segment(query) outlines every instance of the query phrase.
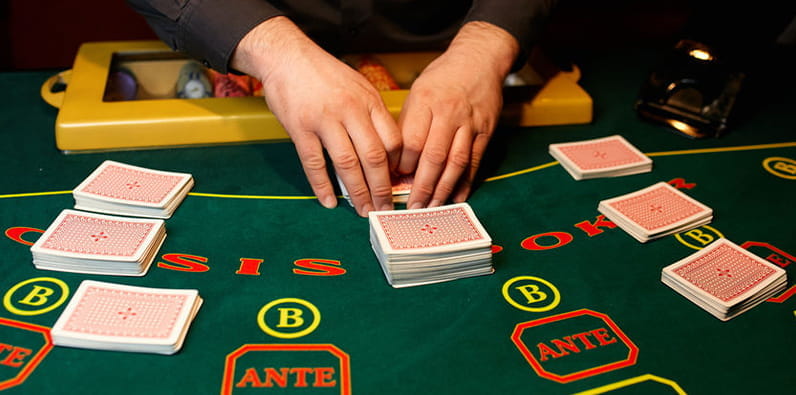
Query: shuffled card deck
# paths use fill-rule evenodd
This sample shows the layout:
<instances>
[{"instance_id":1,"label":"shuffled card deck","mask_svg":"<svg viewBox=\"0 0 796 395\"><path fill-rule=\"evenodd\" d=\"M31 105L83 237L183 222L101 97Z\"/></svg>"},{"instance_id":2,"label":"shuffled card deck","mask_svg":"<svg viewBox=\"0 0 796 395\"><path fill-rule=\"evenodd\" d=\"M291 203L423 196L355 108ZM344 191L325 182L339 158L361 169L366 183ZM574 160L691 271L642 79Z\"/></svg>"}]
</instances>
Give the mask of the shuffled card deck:
<instances>
[{"instance_id":1,"label":"shuffled card deck","mask_svg":"<svg viewBox=\"0 0 796 395\"><path fill-rule=\"evenodd\" d=\"M721 238L699 251L662 269L661 281L721 320L726 321L742 313L784 290L787 285L786 271L746 250L725 238Z\"/></svg>"},{"instance_id":2,"label":"shuffled card deck","mask_svg":"<svg viewBox=\"0 0 796 395\"><path fill-rule=\"evenodd\" d=\"M31 247L34 265L41 269L97 274L140 276L145 274L166 236L165 223L162 219L136 218L113 216L65 209L56 218L42 235Z\"/></svg>"},{"instance_id":3,"label":"shuffled card deck","mask_svg":"<svg viewBox=\"0 0 796 395\"><path fill-rule=\"evenodd\" d=\"M198 290L151 288L84 280L52 328L51 332L54 345L105 350L167 354L177 353L182 346L189 327L202 303Z\"/></svg>"},{"instance_id":4,"label":"shuffled card deck","mask_svg":"<svg viewBox=\"0 0 796 395\"><path fill-rule=\"evenodd\" d=\"M596 139L562 143L549 144L549 154L557 159L565 170L577 180L595 178L624 176L652 171L652 160L636 148L620 135L614 135Z\"/></svg>"},{"instance_id":5,"label":"shuffled card deck","mask_svg":"<svg viewBox=\"0 0 796 395\"><path fill-rule=\"evenodd\" d=\"M440 207L409 210L376 211L369 213L371 245L390 284L395 287L415 286L493 273L491 246L492 240L468 203L459 203Z\"/></svg>"},{"instance_id":6,"label":"shuffled card deck","mask_svg":"<svg viewBox=\"0 0 796 395\"><path fill-rule=\"evenodd\" d=\"M155 170L108 160L105 161L74 189L75 208L85 210L112 214L159 218L169 218L180 204L194 184L193 178L190 174Z\"/></svg>"},{"instance_id":7,"label":"shuffled card deck","mask_svg":"<svg viewBox=\"0 0 796 395\"><path fill-rule=\"evenodd\" d=\"M713 212L711 208L690 197L681 191L664 182L660 182L653 185L634 192L599 202L598 210L632 236L641 242L647 241L707 224L712 220Z\"/></svg>"}]
</instances>

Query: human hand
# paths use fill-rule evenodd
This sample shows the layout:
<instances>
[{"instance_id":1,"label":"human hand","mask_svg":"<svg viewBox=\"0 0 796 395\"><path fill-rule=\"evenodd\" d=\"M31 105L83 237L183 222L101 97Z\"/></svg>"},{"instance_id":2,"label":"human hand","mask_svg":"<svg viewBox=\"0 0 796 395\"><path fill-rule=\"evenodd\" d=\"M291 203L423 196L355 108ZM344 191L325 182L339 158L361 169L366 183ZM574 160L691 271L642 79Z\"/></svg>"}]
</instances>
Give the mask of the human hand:
<instances>
[{"instance_id":1,"label":"human hand","mask_svg":"<svg viewBox=\"0 0 796 395\"><path fill-rule=\"evenodd\" d=\"M390 174L397 166L401 148L401 137L397 126L377 90L359 73L319 47L285 17L274 17L257 26L242 39L231 60L232 67L260 79L263 84L264 95L270 109L282 124L294 143L308 181L321 204L328 208L335 207L337 202L332 182L329 178L323 151L327 152L359 215L365 217L370 210L389 210L393 208Z\"/></svg>"},{"instance_id":2,"label":"human hand","mask_svg":"<svg viewBox=\"0 0 796 395\"><path fill-rule=\"evenodd\" d=\"M485 22L470 22L461 29L447 50L430 64L413 83L399 119L399 125L403 138L403 145L398 172L405 174L415 173L413 187L407 202L407 208L434 207L444 204L451 196L454 202L464 202L468 196L479 165L495 127L502 108L502 84L520 50L516 39L503 29Z\"/></svg>"}]
</instances>

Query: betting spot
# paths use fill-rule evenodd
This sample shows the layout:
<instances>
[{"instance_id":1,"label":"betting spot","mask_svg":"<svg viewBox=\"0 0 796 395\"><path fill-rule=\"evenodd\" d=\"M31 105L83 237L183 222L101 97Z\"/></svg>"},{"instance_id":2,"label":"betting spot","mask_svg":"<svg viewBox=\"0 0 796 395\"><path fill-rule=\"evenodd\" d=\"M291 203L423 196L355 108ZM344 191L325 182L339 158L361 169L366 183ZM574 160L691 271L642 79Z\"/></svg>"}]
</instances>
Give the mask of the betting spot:
<instances>
[{"instance_id":1,"label":"betting spot","mask_svg":"<svg viewBox=\"0 0 796 395\"><path fill-rule=\"evenodd\" d=\"M512 334L511 339L538 376L561 383L567 383L636 364L639 351L637 347L609 316L586 309L575 311L517 324Z\"/></svg>"},{"instance_id":2,"label":"betting spot","mask_svg":"<svg viewBox=\"0 0 796 395\"><path fill-rule=\"evenodd\" d=\"M725 237L722 233L713 227L705 225L683 232L675 234L675 238L682 244L688 247L696 250L700 250L716 240Z\"/></svg>"},{"instance_id":3,"label":"betting spot","mask_svg":"<svg viewBox=\"0 0 796 395\"><path fill-rule=\"evenodd\" d=\"M762 164L763 168L770 173L778 177L791 180L796 180L796 160L782 157L771 157L764 160Z\"/></svg>"},{"instance_id":4,"label":"betting spot","mask_svg":"<svg viewBox=\"0 0 796 395\"><path fill-rule=\"evenodd\" d=\"M267 393L304 392L315 394L339 394L346 395L351 393L350 356L332 344L246 344L227 355L222 383L221 394L246 393L259 391Z\"/></svg>"},{"instance_id":5,"label":"betting spot","mask_svg":"<svg viewBox=\"0 0 796 395\"><path fill-rule=\"evenodd\" d=\"M557 288L551 283L541 278L530 276L517 276L507 281L502 288L502 293L505 300L510 304L518 309L533 312L542 312L551 310L558 306L560 302L560 294Z\"/></svg>"},{"instance_id":6,"label":"betting spot","mask_svg":"<svg viewBox=\"0 0 796 395\"><path fill-rule=\"evenodd\" d=\"M311 333L317 328L320 323L321 317L320 311L314 305L307 301L295 298L282 298L270 302L262 307L257 316L257 322L261 329L266 333L274 337L286 339L298 338Z\"/></svg>"},{"instance_id":7,"label":"betting spot","mask_svg":"<svg viewBox=\"0 0 796 395\"><path fill-rule=\"evenodd\" d=\"M53 310L61 305L67 300L69 293L69 288L66 283L59 279L48 277L36 277L20 282L8 290L3 297L3 304L6 309L13 314L25 316L39 315Z\"/></svg>"},{"instance_id":8,"label":"betting spot","mask_svg":"<svg viewBox=\"0 0 796 395\"><path fill-rule=\"evenodd\" d=\"M12 320L0 318L0 391L23 383L40 362L53 347L48 328Z\"/></svg>"}]
</instances>

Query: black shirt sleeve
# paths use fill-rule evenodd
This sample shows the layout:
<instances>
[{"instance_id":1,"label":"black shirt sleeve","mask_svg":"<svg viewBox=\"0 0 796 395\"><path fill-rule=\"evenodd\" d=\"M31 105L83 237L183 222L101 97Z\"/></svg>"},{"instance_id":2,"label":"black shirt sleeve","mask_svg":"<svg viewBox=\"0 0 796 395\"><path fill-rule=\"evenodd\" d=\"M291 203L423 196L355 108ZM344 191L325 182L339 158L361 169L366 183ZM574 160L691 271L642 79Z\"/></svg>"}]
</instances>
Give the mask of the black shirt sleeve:
<instances>
[{"instance_id":1,"label":"black shirt sleeve","mask_svg":"<svg viewBox=\"0 0 796 395\"><path fill-rule=\"evenodd\" d=\"M332 5L337 3L326 0L300 1L289 3L279 1L253 0L127 0L131 7L144 17L159 37L171 47L201 61L207 66L223 73L229 72L228 63L239 41L252 29L260 23L272 17L283 15L293 18L304 29L317 30L316 35L330 35L330 39L344 31L348 19L368 18L379 12L379 8L374 8L371 1L349 1L344 9L336 10ZM440 3L439 7L470 7L463 22L478 21L489 22L506 30L518 40L522 51L517 63L523 62L525 54L530 53L531 46L538 40L555 0L475 0L471 2L454 0ZM417 41L417 37L402 31L390 33L390 29L383 29L381 40L398 45L402 40ZM312 29L308 21L320 21L332 27L328 29ZM282 10L274 4L281 4L289 9ZM443 24L450 24L450 21L438 21ZM309 25L303 27L302 21Z\"/></svg>"},{"instance_id":2,"label":"black shirt sleeve","mask_svg":"<svg viewBox=\"0 0 796 395\"><path fill-rule=\"evenodd\" d=\"M260 0L127 0L128 4L145 18L159 38L171 47L201 61L206 65L222 73L228 73L228 62L239 41L252 29L260 23L272 17L282 15L281 11L266 1Z\"/></svg>"},{"instance_id":3,"label":"black shirt sleeve","mask_svg":"<svg viewBox=\"0 0 796 395\"><path fill-rule=\"evenodd\" d=\"M533 46L540 38L544 27L557 0L475 0L470 11L465 18L464 22L479 21L487 22L502 28L514 36L518 41L521 50L521 54L518 63L522 63L530 52Z\"/></svg>"}]
</instances>

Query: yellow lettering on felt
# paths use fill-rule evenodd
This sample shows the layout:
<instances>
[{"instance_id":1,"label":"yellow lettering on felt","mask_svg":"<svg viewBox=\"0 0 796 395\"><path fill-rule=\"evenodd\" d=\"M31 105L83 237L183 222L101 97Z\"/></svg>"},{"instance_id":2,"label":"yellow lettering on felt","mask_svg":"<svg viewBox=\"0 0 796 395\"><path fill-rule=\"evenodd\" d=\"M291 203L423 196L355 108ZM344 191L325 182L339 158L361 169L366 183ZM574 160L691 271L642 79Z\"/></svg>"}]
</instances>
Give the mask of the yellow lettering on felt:
<instances>
[{"instance_id":1,"label":"yellow lettering on felt","mask_svg":"<svg viewBox=\"0 0 796 395\"><path fill-rule=\"evenodd\" d=\"M279 322L277 327L281 327L285 328L296 327L303 325L304 321L302 317L302 311L297 308L278 308L279 314Z\"/></svg>"},{"instance_id":2,"label":"yellow lettering on felt","mask_svg":"<svg viewBox=\"0 0 796 395\"><path fill-rule=\"evenodd\" d=\"M715 237L707 233L706 233L699 229L693 229L683 234L698 242L703 246L708 244L715 240Z\"/></svg>"},{"instance_id":3,"label":"yellow lettering on felt","mask_svg":"<svg viewBox=\"0 0 796 395\"><path fill-rule=\"evenodd\" d=\"M538 286L533 284L523 285L524 286L514 287L519 290L526 299L528 304L539 302L547 299L547 293L540 291Z\"/></svg>"},{"instance_id":4,"label":"yellow lettering on felt","mask_svg":"<svg viewBox=\"0 0 796 395\"><path fill-rule=\"evenodd\" d=\"M48 301L48 297L54 294L55 292L53 289L36 285L34 285L32 290L22 299L17 302L19 303L26 304L32 306L40 306L44 304Z\"/></svg>"},{"instance_id":5,"label":"yellow lettering on felt","mask_svg":"<svg viewBox=\"0 0 796 395\"><path fill-rule=\"evenodd\" d=\"M773 165L774 169L794 175L796 175L796 165L790 164L783 162L778 162Z\"/></svg>"}]
</instances>

